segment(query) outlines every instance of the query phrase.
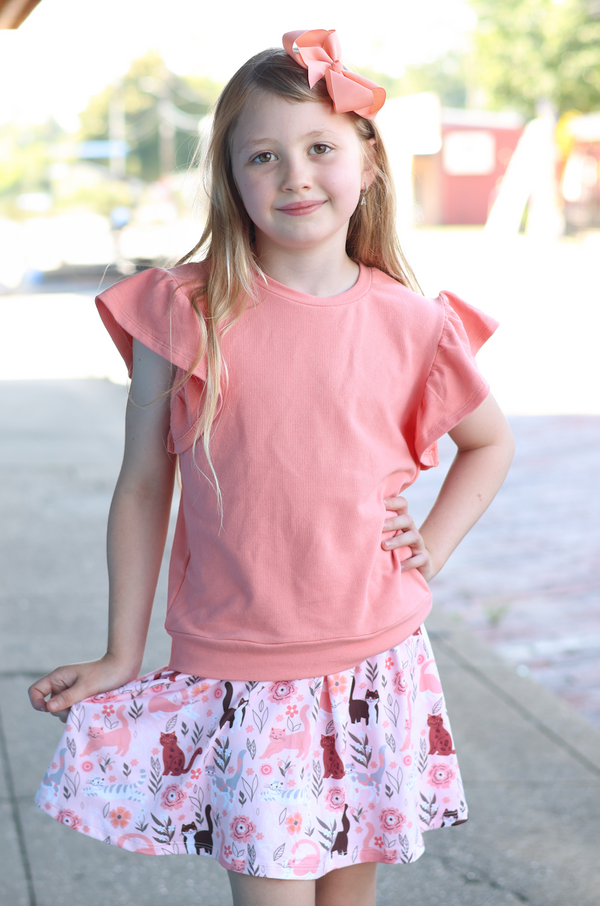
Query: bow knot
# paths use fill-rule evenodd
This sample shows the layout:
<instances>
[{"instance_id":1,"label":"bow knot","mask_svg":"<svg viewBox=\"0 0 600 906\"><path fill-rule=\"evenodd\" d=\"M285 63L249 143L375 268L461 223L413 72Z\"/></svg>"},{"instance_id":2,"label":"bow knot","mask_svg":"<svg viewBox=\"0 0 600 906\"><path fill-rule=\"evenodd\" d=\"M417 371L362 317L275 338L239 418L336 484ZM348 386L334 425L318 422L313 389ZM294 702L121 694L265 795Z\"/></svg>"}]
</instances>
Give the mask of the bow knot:
<instances>
[{"instance_id":1,"label":"bow knot","mask_svg":"<svg viewBox=\"0 0 600 906\"><path fill-rule=\"evenodd\" d=\"M327 89L333 103L334 111L338 113L354 112L370 120L384 104L386 93L383 88L370 80L344 69L340 59L341 49L335 30L290 31L283 36L283 47L293 60L308 71L308 81L311 89L321 78L325 78Z\"/></svg>"}]
</instances>

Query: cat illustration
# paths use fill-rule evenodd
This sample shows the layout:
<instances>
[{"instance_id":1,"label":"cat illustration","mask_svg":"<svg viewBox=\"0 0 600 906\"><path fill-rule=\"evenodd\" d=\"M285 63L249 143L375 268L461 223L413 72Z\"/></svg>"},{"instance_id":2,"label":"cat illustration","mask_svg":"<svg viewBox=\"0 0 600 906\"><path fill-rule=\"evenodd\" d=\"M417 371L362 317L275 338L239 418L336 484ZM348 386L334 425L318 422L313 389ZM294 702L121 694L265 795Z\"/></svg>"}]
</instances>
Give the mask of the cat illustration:
<instances>
[{"instance_id":1,"label":"cat illustration","mask_svg":"<svg viewBox=\"0 0 600 906\"><path fill-rule=\"evenodd\" d=\"M221 830L222 839L219 857L218 856L218 861L229 870L235 871L240 873L244 872L246 861L245 859L233 858L230 863L226 857L224 852L226 843L225 832ZM219 831L217 831L218 836Z\"/></svg>"},{"instance_id":2,"label":"cat illustration","mask_svg":"<svg viewBox=\"0 0 600 906\"><path fill-rule=\"evenodd\" d=\"M233 687L230 681L225 682L226 694L223 700L223 714L220 719L219 724L221 730L225 723L229 723L230 728L233 729L235 721L235 726L241 730L245 716L248 699L242 698L235 708L230 707L231 701L233 694Z\"/></svg>"},{"instance_id":3,"label":"cat illustration","mask_svg":"<svg viewBox=\"0 0 600 906\"><path fill-rule=\"evenodd\" d=\"M379 765L377 769L371 773L359 772L353 765L351 773L351 779L352 783L357 783L369 788L369 798L374 800L379 793L385 767L385 760L384 755L386 748L386 743L379 748Z\"/></svg>"},{"instance_id":4,"label":"cat illustration","mask_svg":"<svg viewBox=\"0 0 600 906\"><path fill-rule=\"evenodd\" d=\"M166 696L158 694L152 696L149 701L148 706L148 711L160 719L162 713L169 713L178 712L183 706L189 702L189 693L187 689L181 690L181 701L179 704Z\"/></svg>"},{"instance_id":5,"label":"cat illustration","mask_svg":"<svg viewBox=\"0 0 600 906\"><path fill-rule=\"evenodd\" d=\"M59 765L57 770L52 774L46 773L42 782L45 785L54 787L53 788L54 795L57 795L60 787L61 780L65 770L65 757L67 749L65 747L60 750L59 757Z\"/></svg>"},{"instance_id":6,"label":"cat illustration","mask_svg":"<svg viewBox=\"0 0 600 906\"><path fill-rule=\"evenodd\" d=\"M384 857L381 849L370 845L371 841L376 833L375 828L368 820L365 825L367 831L367 835L360 851L360 862L365 862L369 861L380 862L384 861Z\"/></svg>"},{"instance_id":7,"label":"cat illustration","mask_svg":"<svg viewBox=\"0 0 600 906\"><path fill-rule=\"evenodd\" d=\"M301 858L293 858L289 859L287 865L293 869L293 873L297 876L302 876L311 873L316 873L319 867L321 859L321 852L318 845L312 840L308 838L304 838L293 845L291 852L294 856L299 847L304 844L308 844L313 850L313 852L307 853Z\"/></svg>"},{"instance_id":8,"label":"cat illustration","mask_svg":"<svg viewBox=\"0 0 600 906\"><path fill-rule=\"evenodd\" d=\"M396 863L397 859L397 851L390 849L384 849L383 852L384 858L383 860L385 864L392 864Z\"/></svg>"},{"instance_id":9,"label":"cat illustration","mask_svg":"<svg viewBox=\"0 0 600 906\"><path fill-rule=\"evenodd\" d=\"M458 810L453 810L445 809L443 816L441 827L447 827L459 823L464 823L458 821Z\"/></svg>"},{"instance_id":10,"label":"cat illustration","mask_svg":"<svg viewBox=\"0 0 600 906\"><path fill-rule=\"evenodd\" d=\"M140 789L144 784L146 776L146 771L142 768L140 771L140 779L135 783L131 783L119 784L115 783L107 785L102 777L94 777L87 783L83 790L84 795L92 797L102 795L108 798L125 799L132 801L143 802L144 796Z\"/></svg>"},{"instance_id":11,"label":"cat illustration","mask_svg":"<svg viewBox=\"0 0 600 906\"><path fill-rule=\"evenodd\" d=\"M198 831L196 823L193 820L190 824L182 825L181 831L185 841L186 850L188 854L200 854L201 850L205 850L208 854L212 854L213 848L213 823L211 817L211 805L207 804L205 810L205 814L208 826L208 830L202 830Z\"/></svg>"},{"instance_id":12,"label":"cat illustration","mask_svg":"<svg viewBox=\"0 0 600 906\"><path fill-rule=\"evenodd\" d=\"M323 757L324 771L323 778L329 778L340 779L345 776L345 771L343 763L335 748L335 735L322 735L320 743L323 748Z\"/></svg>"},{"instance_id":13,"label":"cat illustration","mask_svg":"<svg viewBox=\"0 0 600 906\"><path fill-rule=\"evenodd\" d=\"M438 678L434 675L427 673L426 669L429 665L434 663L434 659L430 659L422 664L419 680L419 691L430 691L436 694L442 694L442 687Z\"/></svg>"},{"instance_id":14,"label":"cat illustration","mask_svg":"<svg viewBox=\"0 0 600 906\"><path fill-rule=\"evenodd\" d=\"M183 751L177 744L177 737L175 733L165 733L161 732L160 738L160 742L163 747L163 758L164 766L163 775L179 776L189 772L195 759L203 751L202 747L198 747L191 757L187 766L185 766L185 756Z\"/></svg>"},{"instance_id":15,"label":"cat illustration","mask_svg":"<svg viewBox=\"0 0 600 906\"><path fill-rule=\"evenodd\" d=\"M430 747L429 754L438 754L444 756L456 753L452 746L452 740L450 734L443 725L443 719L441 715L428 715L427 722L430 728L429 737Z\"/></svg>"},{"instance_id":16,"label":"cat illustration","mask_svg":"<svg viewBox=\"0 0 600 906\"><path fill-rule=\"evenodd\" d=\"M348 803L345 803L344 810L341 821L342 825L342 829L337 834L331 849L331 856L335 852L341 855L347 855L348 847L348 832L350 828L350 822L347 816Z\"/></svg>"},{"instance_id":17,"label":"cat illustration","mask_svg":"<svg viewBox=\"0 0 600 906\"><path fill-rule=\"evenodd\" d=\"M366 693L365 700L358 699L354 699L353 695L355 687L355 678L353 675L348 706L352 725L364 719L368 727L370 722L378 723L378 710L379 694L377 690L367 691Z\"/></svg>"},{"instance_id":18,"label":"cat illustration","mask_svg":"<svg viewBox=\"0 0 600 906\"><path fill-rule=\"evenodd\" d=\"M238 859L232 858L231 865L231 870L239 873L243 873L245 869L246 859Z\"/></svg>"},{"instance_id":19,"label":"cat illustration","mask_svg":"<svg viewBox=\"0 0 600 906\"><path fill-rule=\"evenodd\" d=\"M271 741L265 751L260 757L261 759L266 758L287 748L292 749L297 749L297 757L301 756L304 760L309 753L311 745L310 725L306 716L311 706L307 704L301 710L300 717L304 725L304 729L293 733L287 734L283 730L272 727L269 735Z\"/></svg>"},{"instance_id":20,"label":"cat illustration","mask_svg":"<svg viewBox=\"0 0 600 906\"><path fill-rule=\"evenodd\" d=\"M261 798L265 801L301 800L303 804L308 805L310 798L309 796L310 772L306 773L306 787L291 789L286 789L283 780L273 781L260 793Z\"/></svg>"},{"instance_id":21,"label":"cat illustration","mask_svg":"<svg viewBox=\"0 0 600 906\"><path fill-rule=\"evenodd\" d=\"M115 755L126 756L131 742L131 732L128 727L128 723L125 717L126 705L121 705L117 710L117 715L123 726L119 727L108 732L105 731L103 727L88 727L88 734L89 741L81 755L82 758L91 754L99 749L111 747L116 747Z\"/></svg>"}]
</instances>

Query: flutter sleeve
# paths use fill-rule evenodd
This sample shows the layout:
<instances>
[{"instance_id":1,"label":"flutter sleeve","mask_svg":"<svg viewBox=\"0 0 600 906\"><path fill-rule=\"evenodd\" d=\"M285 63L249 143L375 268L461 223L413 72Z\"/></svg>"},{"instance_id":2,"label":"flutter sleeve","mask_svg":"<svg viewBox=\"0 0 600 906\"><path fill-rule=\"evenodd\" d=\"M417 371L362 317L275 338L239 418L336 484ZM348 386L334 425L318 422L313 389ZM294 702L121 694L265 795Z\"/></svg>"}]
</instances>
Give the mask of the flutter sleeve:
<instances>
[{"instance_id":1,"label":"flutter sleeve","mask_svg":"<svg viewBox=\"0 0 600 906\"><path fill-rule=\"evenodd\" d=\"M416 422L415 449L421 469L427 469L438 465L437 440L454 427L481 404L489 393L489 385L479 371L475 359L475 354L499 326L496 320L465 302L453 293L443 292L439 297L444 307L444 321L435 357L427 379Z\"/></svg>"},{"instance_id":2,"label":"flutter sleeve","mask_svg":"<svg viewBox=\"0 0 600 906\"><path fill-rule=\"evenodd\" d=\"M96 297L96 303L101 319L125 362L130 378L133 370L132 346L134 338L175 365L174 390L171 395L171 413L168 445L170 452L181 453L191 445L195 439L207 374L206 357L201 358L190 376L184 383L180 383L196 359L201 340L199 322L188 297L192 284L184 279L187 274L181 274L181 279L163 268L151 268L115 284ZM216 415L220 409L220 399Z\"/></svg>"}]
</instances>

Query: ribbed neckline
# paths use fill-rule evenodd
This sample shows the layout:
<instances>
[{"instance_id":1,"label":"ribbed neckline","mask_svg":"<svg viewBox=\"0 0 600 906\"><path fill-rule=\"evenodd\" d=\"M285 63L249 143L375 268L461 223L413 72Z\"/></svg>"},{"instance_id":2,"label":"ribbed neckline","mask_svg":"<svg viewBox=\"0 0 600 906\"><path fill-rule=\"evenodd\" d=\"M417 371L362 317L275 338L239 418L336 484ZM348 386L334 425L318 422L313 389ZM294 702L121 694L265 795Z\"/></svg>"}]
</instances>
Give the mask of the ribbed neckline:
<instances>
[{"instance_id":1,"label":"ribbed neckline","mask_svg":"<svg viewBox=\"0 0 600 906\"><path fill-rule=\"evenodd\" d=\"M359 275L355 284L348 290L335 296L325 297L318 297L298 291L281 284L267 276L269 294L297 303L322 307L327 307L350 304L364 295L370 288L372 276L371 269L359 262Z\"/></svg>"}]
</instances>

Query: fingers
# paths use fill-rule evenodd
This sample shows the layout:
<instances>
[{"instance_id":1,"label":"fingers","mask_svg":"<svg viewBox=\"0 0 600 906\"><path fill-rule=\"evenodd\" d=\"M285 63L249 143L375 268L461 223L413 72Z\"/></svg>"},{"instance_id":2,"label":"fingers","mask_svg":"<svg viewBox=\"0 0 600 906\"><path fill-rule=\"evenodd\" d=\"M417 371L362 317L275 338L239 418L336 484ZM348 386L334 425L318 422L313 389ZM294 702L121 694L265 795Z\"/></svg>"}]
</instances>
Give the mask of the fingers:
<instances>
[{"instance_id":1,"label":"fingers","mask_svg":"<svg viewBox=\"0 0 600 906\"><path fill-rule=\"evenodd\" d=\"M66 715L72 704L84 697L84 693L78 697L75 690L78 684L78 675L72 666L58 668L37 681L28 690L31 703L34 709L55 714L63 720L62 714Z\"/></svg>"}]
</instances>

